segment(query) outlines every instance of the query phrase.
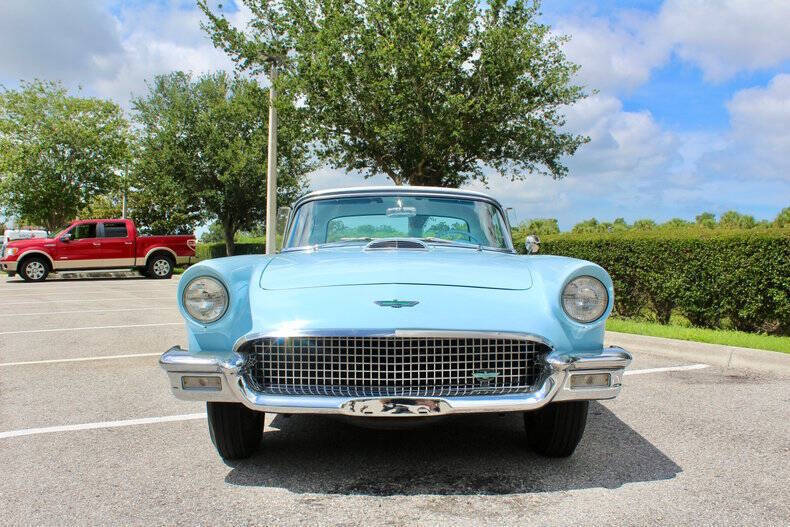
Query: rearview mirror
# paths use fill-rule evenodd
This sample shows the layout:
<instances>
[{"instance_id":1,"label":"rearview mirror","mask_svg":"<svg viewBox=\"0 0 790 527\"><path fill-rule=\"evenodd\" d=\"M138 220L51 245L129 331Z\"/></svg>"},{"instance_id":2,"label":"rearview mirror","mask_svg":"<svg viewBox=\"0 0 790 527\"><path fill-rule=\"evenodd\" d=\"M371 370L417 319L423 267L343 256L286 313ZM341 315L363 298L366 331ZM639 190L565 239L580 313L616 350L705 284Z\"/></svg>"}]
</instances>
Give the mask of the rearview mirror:
<instances>
[{"instance_id":1,"label":"rearview mirror","mask_svg":"<svg viewBox=\"0 0 790 527\"><path fill-rule=\"evenodd\" d=\"M71 241L72 237L73 236L69 233L66 234L60 237L60 241L64 243L67 243Z\"/></svg>"},{"instance_id":2,"label":"rearview mirror","mask_svg":"<svg viewBox=\"0 0 790 527\"><path fill-rule=\"evenodd\" d=\"M540 240L537 235L528 235L525 240L526 254L536 254L539 250Z\"/></svg>"}]
</instances>

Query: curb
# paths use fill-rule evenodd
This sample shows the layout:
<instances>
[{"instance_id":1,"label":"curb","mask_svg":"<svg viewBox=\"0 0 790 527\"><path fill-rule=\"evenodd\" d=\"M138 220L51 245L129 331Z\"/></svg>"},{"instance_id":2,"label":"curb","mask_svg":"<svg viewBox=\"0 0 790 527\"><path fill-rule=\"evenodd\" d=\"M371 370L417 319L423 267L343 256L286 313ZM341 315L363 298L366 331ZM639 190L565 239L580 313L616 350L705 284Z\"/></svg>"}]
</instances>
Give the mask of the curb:
<instances>
[{"instance_id":1,"label":"curb","mask_svg":"<svg viewBox=\"0 0 790 527\"><path fill-rule=\"evenodd\" d=\"M605 344L623 347L629 351L649 353L684 360L703 363L724 368L744 369L763 372L790 375L790 355L779 352L672 339L607 331L605 335Z\"/></svg>"}]
</instances>

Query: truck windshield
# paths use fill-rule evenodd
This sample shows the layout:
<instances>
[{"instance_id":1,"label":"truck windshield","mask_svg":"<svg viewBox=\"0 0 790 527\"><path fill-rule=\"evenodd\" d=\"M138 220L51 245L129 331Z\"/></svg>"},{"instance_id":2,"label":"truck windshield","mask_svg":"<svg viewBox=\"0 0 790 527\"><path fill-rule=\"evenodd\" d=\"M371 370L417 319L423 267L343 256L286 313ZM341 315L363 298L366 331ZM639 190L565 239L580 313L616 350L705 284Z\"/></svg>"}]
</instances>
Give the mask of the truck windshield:
<instances>
[{"instance_id":1,"label":"truck windshield","mask_svg":"<svg viewBox=\"0 0 790 527\"><path fill-rule=\"evenodd\" d=\"M506 224L499 209L491 203L482 200L405 195L401 196L380 196L321 199L304 203L296 210L285 248L342 243L367 243L375 239L390 238L419 238L429 243L460 244L503 250L511 249L506 232Z\"/></svg>"}]
</instances>

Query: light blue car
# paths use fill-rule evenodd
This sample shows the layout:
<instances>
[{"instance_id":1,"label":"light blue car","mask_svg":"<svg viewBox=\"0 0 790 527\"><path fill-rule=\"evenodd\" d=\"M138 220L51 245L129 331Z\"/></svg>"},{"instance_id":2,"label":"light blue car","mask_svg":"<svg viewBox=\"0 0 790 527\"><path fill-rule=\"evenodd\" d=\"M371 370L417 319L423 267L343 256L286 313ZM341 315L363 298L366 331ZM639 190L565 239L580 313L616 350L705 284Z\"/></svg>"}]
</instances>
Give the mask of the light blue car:
<instances>
[{"instance_id":1,"label":"light blue car","mask_svg":"<svg viewBox=\"0 0 790 527\"><path fill-rule=\"evenodd\" d=\"M514 252L507 217L498 201L478 192L422 187L371 187L314 192L298 200L290 214L282 251L275 255L250 255L208 260L188 268L180 282L177 299L187 327L189 349L171 348L160 359L176 398L206 401L211 439L223 459L247 458L261 446L265 412L281 413L334 414L381 422L434 419L445 415L490 412L523 412L528 443L537 453L554 457L571 455L583 435L590 400L616 398L630 355L622 349L603 346L605 320L612 309L614 292L608 272L592 262L534 253L537 240L531 237L526 257Z\"/></svg>"}]
</instances>

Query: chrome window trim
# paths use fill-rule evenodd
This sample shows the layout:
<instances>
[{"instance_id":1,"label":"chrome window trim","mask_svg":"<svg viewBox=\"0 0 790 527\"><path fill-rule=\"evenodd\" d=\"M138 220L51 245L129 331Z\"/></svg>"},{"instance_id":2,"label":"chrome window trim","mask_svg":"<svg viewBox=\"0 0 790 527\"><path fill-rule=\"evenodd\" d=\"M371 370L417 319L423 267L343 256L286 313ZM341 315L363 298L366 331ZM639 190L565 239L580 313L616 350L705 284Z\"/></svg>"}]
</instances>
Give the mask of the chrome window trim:
<instances>
[{"instance_id":1,"label":"chrome window trim","mask_svg":"<svg viewBox=\"0 0 790 527\"><path fill-rule=\"evenodd\" d=\"M293 221L296 213L301 206L309 202L327 199L337 199L355 197L362 195L382 196L401 195L413 195L427 197L445 198L445 199L454 197L487 202L493 205L499 211L507 231L503 233L507 247L501 248L482 246L483 250L512 253L516 254L511 235L512 227L505 211L500 202L492 197L478 192L455 189L436 189L428 187L424 189L412 187L395 187L376 187L353 189L342 189L319 191L308 194L297 200L292 207L284 230L283 245L289 239ZM308 250L315 250L320 246L314 245L306 245L294 247L282 247L281 252Z\"/></svg>"},{"instance_id":2,"label":"chrome window trim","mask_svg":"<svg viewBox=\"0 0 790 527\"><path fill-rule=\"evenodd\" d=\"M465 330L417 329L302 329L296 330L290 328L281 331L275 330L251 333L243 336L236 340L232 351L237 353L244 345L253 340L266 338L311 337L423 337L446 338L469 338L531 340L548 346L553 352L557 349L548 339L534 334L521 332Z\"/></svg>"}]
</instances>

